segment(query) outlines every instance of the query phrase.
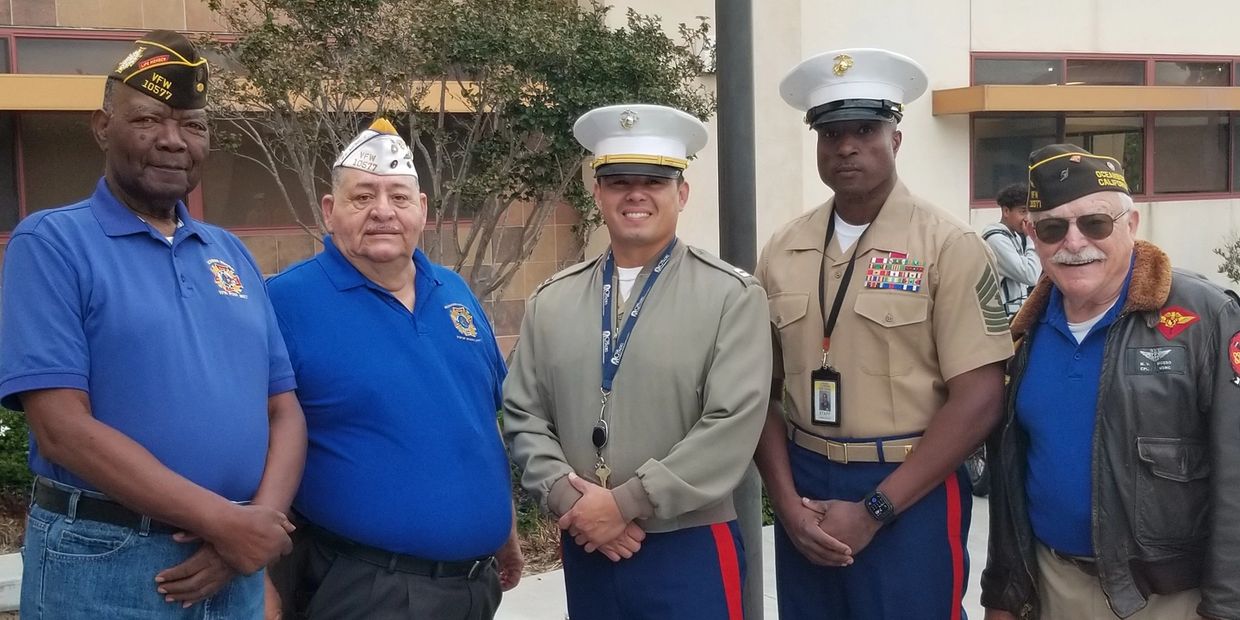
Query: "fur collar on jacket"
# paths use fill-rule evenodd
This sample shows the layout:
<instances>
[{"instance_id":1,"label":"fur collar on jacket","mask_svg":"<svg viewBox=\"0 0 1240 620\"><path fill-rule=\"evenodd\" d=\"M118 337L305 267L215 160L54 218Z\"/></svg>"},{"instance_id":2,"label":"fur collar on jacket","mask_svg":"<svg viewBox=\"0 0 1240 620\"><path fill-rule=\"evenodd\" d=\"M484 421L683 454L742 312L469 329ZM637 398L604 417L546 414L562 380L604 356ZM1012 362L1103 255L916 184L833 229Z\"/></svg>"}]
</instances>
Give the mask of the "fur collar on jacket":
<instances>
[{"instance_id":1,"label":"fur collar on jacket","mask_svg":"<svg viewBox=\"0 0 1240 620\"><path fill-rule=\"evenodd\" d=\"M1172 278L1172 269L1169 257L1158 247L1146 241L1139 240L1135 242L1133 272L1125 305L1121 313L1157 311L1165 304L1170 293ZM1049 278L1044 274L1014 319L1011 328L1013 336L1017 338L1026 334L1044 313L1049 302L1052 284Z\"/></svg>"}]
</instances>

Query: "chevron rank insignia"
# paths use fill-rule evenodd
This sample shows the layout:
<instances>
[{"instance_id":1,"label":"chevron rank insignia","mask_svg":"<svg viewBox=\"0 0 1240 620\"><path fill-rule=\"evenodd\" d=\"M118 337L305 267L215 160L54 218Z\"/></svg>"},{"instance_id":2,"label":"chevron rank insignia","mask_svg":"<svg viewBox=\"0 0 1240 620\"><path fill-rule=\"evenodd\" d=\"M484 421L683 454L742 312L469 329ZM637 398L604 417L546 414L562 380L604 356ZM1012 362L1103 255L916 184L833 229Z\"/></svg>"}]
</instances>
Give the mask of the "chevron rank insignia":
<instances>
[{"instance_id":1,"label":"chevron rank insignia","mask_svg":"<svg viewBox=\"0 0 1240 620\"><path fill-rule=\"evenodd\" d=\"M1000 300L998 282L991 266L988 262L975 286L975 289L982 314L985 330L988 334L1001 334L1009 331L1009 322Z\"/></svg>"}]
</instances>

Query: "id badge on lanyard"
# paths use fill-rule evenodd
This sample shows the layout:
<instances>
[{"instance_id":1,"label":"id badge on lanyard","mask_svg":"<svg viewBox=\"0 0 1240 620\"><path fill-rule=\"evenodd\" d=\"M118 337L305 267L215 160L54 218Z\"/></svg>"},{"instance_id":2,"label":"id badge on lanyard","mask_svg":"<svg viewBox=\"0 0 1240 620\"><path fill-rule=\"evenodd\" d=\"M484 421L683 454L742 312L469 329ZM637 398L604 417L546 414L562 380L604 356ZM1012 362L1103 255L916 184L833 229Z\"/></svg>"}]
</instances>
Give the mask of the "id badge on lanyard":
<instances>
[{"instance_id":1,"label":"id badge on lanyard","mask_svg":"<svg viewBox=\"0 0 1240 620\"><path fill-rule=\"evenodd\" d=\"M830 366L825 366L814 370L811 374L812 397L811 404L813 413L812 422L819 425L839 426L840 422L841 387L841 375L836 369Z\"/></svg>"},{"instance_id":2,"label":"id badge on lanyard","mask_svg":"<svg viewBox=\"0 0 1240 620\"><path fill-rule=\"evenodd\" d=\"M839 288L836 293L829 315L824 315L824 334L822 344L822 359L821 366L811 372L809 405L812 412L811 421L814 425L840 426L842 417L842 377L840 372L830 364L830 352L831 336L853 273L854 266L861 240L860 236L854 243L854 249L849 261ZM835 216L832 212L829 222L823 248L823 258L818 279L818 293L819 307L825 310L825 295L824 284L826 253L835 228Z\"/></svg>"}]
</instances>

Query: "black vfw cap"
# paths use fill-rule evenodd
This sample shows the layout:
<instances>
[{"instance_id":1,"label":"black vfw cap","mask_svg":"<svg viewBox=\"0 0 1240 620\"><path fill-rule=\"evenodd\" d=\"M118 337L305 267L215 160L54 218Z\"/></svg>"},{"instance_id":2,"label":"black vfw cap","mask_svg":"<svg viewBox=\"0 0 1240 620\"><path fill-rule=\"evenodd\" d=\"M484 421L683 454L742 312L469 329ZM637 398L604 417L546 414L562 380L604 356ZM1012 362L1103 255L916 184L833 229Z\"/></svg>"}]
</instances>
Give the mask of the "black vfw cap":
<instances>
[{"instance_id":1,"label":"black vfw cap","mask_svg":"<svg viewBox=\"0 0 1240 620\"><path fill-rule=\"evenodd\" d=\"M199 109L207 106L207 86L209 71L207 60L199 55L190 41L181 34L166 30L155 30L134 41L134 49L120 61L109 77L122 83L174 108L183 109Z\"/></svg>"}]
</instances>

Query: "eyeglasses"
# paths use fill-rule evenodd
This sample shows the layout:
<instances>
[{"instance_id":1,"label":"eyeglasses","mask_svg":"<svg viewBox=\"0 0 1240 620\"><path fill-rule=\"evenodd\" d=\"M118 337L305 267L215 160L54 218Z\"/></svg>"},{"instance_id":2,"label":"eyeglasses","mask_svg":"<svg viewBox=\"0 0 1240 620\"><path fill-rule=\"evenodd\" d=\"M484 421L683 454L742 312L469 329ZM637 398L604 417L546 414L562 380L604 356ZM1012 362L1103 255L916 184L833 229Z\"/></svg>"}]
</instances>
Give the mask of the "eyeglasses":
<instances>
[{"instance_id":1,"label":"eyeglasses","mask_svg":"<svg viewBox=\"0 0 1240 620\"><path fill-rule=\"evenodd\" d=\"M1114 217L1104 213L1089 214L1073 218L1046 218L1033 223L1034 230L1038 239L1044 243L1051 244L1061 242L1066 236L1070 225L1073 221L1082 235L1093 240L1102 240L1108 238L1113 232L1115 223L1131 210L1126 209Z\"/></svg>"}]
</instances>

